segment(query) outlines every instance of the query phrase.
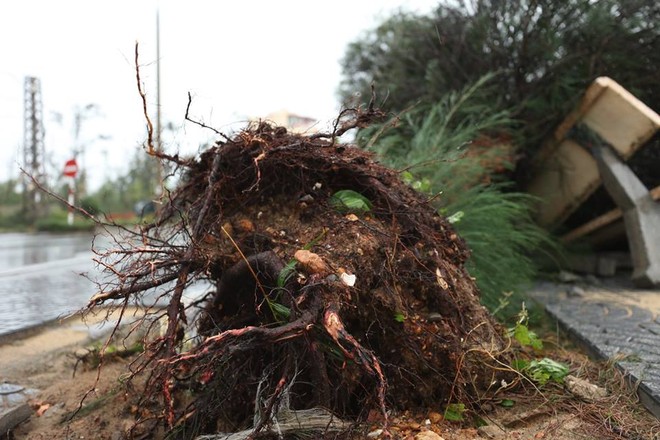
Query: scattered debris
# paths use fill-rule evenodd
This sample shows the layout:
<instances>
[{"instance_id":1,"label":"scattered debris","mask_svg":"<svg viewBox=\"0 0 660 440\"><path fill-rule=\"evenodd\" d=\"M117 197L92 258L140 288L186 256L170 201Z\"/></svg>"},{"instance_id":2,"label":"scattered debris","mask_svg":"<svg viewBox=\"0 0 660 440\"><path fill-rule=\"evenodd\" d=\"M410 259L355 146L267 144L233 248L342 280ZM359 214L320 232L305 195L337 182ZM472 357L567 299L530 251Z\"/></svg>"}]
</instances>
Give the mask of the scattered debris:
<instances>
[{"instance_id":1,"label":"scattered debris","mask_svg":"<svg viewBox=\"0 0 660 440\"><path fill-rule=\"evenodd\" d=\"M594 402L607 396L607 390L589 382L589 381L568 374L564 379L565 386L573 395L588 402Z\"/></svg>"},{"instance_id":2,"label":"scattered debris","mask_svg":"<svg viewBox=\"0 0 660 440\"><path fill-rule=\"evenodd\" d=\"M345 272L341 272L340 275L340 279L345 285L349 287L353 287L355 284L357 278L356 275L347 273Z\"/></svg>"}]
</instances>

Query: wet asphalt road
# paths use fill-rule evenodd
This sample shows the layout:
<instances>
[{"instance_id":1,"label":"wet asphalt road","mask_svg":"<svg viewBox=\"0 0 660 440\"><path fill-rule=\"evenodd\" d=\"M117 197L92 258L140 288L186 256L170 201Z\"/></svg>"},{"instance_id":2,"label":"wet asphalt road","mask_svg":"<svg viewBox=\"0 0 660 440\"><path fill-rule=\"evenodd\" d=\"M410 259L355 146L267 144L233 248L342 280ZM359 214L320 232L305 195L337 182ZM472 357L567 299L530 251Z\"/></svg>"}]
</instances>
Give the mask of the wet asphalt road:
<instances>
[{"instance_id":1,"label":"wet asphalt road","mask_svg":"<svg viewBox=\"0 0 660 440\"><path fill-rule=\"evenodd\" d=\"M97 291L97 285L92 281L106 278L98 269L92 259L95 255L92 251L93 234L12 234L0 234L0 336L35 326L51 320L66 316L82 308ZM166 300L162 295L163 290L173 287L173 282L142 294L136 303L141 304L163 306ZM199 298L213 287L208 283L201 280L186 288L183 297L184 303L191 302ZM94 246L97 250L110 247L113 239L99 235L94 240Z\"/></svg>"},{"instance_id":2,"label":"wet asphalt road","mask_svg":"<svg viewBox=\"0 0 660 440\"><path fill-rule=\"evenodd\" d=\"M34 234L10 233L0 235L0 335L31 327L52 319L64 316L83 306L95 291L95 284L80 274L87 274L96 279L96 273L91 253L92 234Z\"/></svg>"}]
</instances>

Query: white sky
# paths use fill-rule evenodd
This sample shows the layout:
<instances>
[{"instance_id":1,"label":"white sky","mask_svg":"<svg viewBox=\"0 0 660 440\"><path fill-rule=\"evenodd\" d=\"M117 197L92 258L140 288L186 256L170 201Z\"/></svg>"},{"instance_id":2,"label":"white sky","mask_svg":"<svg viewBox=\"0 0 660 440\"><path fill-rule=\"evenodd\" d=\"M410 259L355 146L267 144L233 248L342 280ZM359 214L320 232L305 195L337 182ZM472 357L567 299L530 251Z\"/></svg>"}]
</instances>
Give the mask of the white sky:
<instances>
[{"instance_id":1,"label":"white sky","mask_svg":"<svg viewBox=\"0 0 660 440\"><path fill-rule=\"evenodd\" d=\"M212 133L184 121L188 91L193 95L192 116L218 129L229 131L231 124L282 109L320 119L325 125L335 117L340 107L335 94L341 77L339 62L348 44L397 9L427 13L439 2L430 0L335 0L322 2L307 0L237 0L233 1L117 0L104 2L93 0L20 0L4 6L0 17L0 182L17 175L22 156L23 122L23 79L27 74L41 79L47 154L50 163L59 172L74 149L74 114L76 109L95 103L99 108L98 116L91 114L82 127L79 140L88 145L85 163L94 189L106 177L116 176L145 138L145 125L135 79L134 44L140 42L141 73L153 117L156 97L155 78L155 10L160 7L162 121L175 124L176 133L163 135L167 151L195 152L200 142L217 139ZM58 123L55 113L64 115Z\"/></svg>"}]
</instances>

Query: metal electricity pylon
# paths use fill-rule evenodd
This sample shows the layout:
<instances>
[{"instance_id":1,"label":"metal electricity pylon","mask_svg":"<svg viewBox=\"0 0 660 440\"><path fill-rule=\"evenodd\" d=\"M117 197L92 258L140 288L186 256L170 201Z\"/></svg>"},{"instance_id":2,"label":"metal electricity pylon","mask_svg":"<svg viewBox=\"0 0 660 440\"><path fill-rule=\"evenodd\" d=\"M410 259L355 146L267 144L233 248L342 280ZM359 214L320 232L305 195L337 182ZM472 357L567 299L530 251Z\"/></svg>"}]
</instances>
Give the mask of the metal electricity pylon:
<instances>
[{"instance_id":1,"label":"metal electricity pylon","mask_svg":"<svg viewBox=\"0 0 660 440\"><path fill-rule=\"evenodd\" d=\"M32 178L41 184L45 184L45 152L44 137L43 112L40 78L26 76L24 82L24 130L23 153L23 168L26 174L23 175L23 197L25 218L32 224L42 213L41 193L32 180Z\"/></svg>"}]
</instances>

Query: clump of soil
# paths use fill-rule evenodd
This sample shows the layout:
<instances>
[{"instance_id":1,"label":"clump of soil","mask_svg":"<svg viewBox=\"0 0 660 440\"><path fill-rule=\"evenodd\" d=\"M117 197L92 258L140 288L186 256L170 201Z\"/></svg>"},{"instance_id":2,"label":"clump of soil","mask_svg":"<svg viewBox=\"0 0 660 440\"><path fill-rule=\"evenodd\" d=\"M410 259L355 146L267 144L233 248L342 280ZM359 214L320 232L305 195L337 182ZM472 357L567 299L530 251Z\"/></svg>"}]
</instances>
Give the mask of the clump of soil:
<instances>
[{"instance_id":1,"label":"clump of soil","mask_svg":"<svg viewBox=\"0 0 660 440\"><path fill-rule=\"evenodd\" d=\"M151 341L136 371L151 370L145 401L160 393L164 409L162 417L169 429L186 426L198 433L254 428L255 432L265 428L281 408L301 410L323 406L342 418L364 419L373 408L385 416L389 408L411 408L455 402L470 403L504 378L497 365L504 359L502 331L479 302L479 292L464 266L469 251L448 222L436 212L427 199L400 181L398 173L377 163L370 154L355 147L336 143L334 135L301 136L263 122L215 145L194 162L170 158L182 167L182 180L177 190L169 194L154 223L142 229L135 245L113 250L105 259L118 278L90 301L90 308L109 300L122 300L126 304L154 287L166 301L167 324L160 336ZM201 300L185 301L188 286L201 279L216 287ZM338 202L337 193L345 190L365 198L364 207Z\"/></svg>"}]
</instances>

